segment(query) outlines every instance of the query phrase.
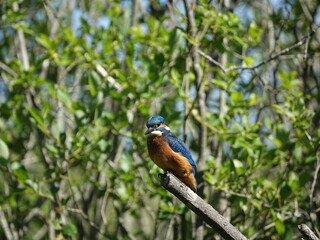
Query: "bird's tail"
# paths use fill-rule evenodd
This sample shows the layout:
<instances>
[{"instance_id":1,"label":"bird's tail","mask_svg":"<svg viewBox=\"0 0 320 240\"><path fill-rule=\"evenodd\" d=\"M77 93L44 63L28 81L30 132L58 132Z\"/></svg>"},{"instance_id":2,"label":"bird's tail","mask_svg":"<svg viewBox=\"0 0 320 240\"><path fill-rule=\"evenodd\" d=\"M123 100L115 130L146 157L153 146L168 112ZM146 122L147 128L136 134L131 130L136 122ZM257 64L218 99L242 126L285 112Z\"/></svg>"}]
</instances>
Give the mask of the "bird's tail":
<instances>
[{"instance_id":1,"label":"bird's tail","mask_svg":"<svg viewBox=\"0 0 320 240\"><path fill-rule=\"evenodd\" d=\"M181 179L182 181L183 182L190 188L195 192L197 192L196 180L195 179L194 174L191 173L189 174L186 176L185 176Z\"/></svg>"}]
</instances>

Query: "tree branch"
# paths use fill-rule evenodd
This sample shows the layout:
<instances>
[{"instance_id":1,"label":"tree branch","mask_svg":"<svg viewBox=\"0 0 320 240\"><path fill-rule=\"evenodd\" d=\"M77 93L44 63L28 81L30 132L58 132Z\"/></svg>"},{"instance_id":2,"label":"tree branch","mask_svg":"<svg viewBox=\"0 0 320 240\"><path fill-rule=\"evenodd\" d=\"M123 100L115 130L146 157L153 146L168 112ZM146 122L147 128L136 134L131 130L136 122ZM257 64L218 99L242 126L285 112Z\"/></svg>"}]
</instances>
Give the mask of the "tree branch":
<instances>
[{"instance_id":1,"label":"tree branch","mask_svg":"<svg viewBox=\"0 0 320 240\"><path fill-rule=\"evenodd\" d=\"M200 62L199 49L197 45L193 45L191 49L191 54L193 66L193 70L196 78L197 96L200 116L205 119L206 111L206 99L205 92L202 85L203 73ZM191 36L195 38L197 34L197 28L194 15L194 6L191 6L189 0L183 0L184 4L188 23L188 30ZM198 162L198 168L199 170L203 169L207 142L207 129L205 125L200 125L200 136L199 142L200 148ZM185 119L186 120L191 112L193 107L192 106L189 112Z\"/></svg>"},{"instance_id":2,"label":"tree branch","mask_svg":"<svg viewBox=\"0 0 320 240\"><path fill-rule=\"evenodd\" d=\"M18 239L18 235L16 231L15 230L10 228L9 224L1 206L0 207L0 222L2 227L4 231L4 234L8 240L13 240Z\"/></svg>"},{"instance_id":3,"label":"tree branch","mask_svg":"<svg viewBox=\"0 0 320 240\"><path fill-rule=\"evenodd\" d=\"M23 65L24 69L25 70L29 70L30 67L28 53L27 48L27 44L22 29L17 29L17 46L20 47L20 59ZM13 4L13 8L14 12L18 12L19 11L19 7L18 2L14 2Z\"/></svg>"},{"instance_id":4,"label":"tree branch","mask_svg":"<svg viewBox=\"0 0 320 240\"><path fill-rule=\"evenodd\" d=\"M17 78L18 76L18 75L14 70L4 63L0 61L0 69L4 70L5 71L11 75L12 77Z\"/></svg>"},{"instance_id":5,"label":"tree branch","mask_svg":"<svg viewBox=\"0 0 320 240\"><path fill-rule=\"evenodd\" d=\"M278 53L272 56L265 60L260 63L253 66L232 66L228 68L224 68L222 64L215 60L211 57L200 50L198 51L201 56L202 56L217 66L225 73L232 70L253 70L272 61L285 54L286 54L292 50L299 47L309 41L310 38L314 35L316 31L319 27L317 28L312 30L309 34L304 37L298 42L289 47L284 49Z\"/></svg>"},{"instance_id":6,"label":"tree branch","mask_svg":"<svg viewBox=\"0 0 320 240\"><path fill-rule=\"evenodd\" d=\"M184 203L189 208L194 212L209 225L223 237L228 240L245 240L247 239L240 231L227 221L227 219L220 215L212 206L207 203L171 173L164 174L160 174L161 181L161 185L169 191Z\"/></svg>"},{"instance_id":7,"label":"tree branch","mask_svg":"<svg viewBox=\"0 0 320 240\"><path fill-rule=\"evenodd\" d=\"M302 225L298 225L298 228L300 232L306 240L319 240L319 239L310 229L306 224L300 224Z\"/></svg>"},{"instance_id":8,"label":"tree branch","mask_svg":"<svg viewBox=\"0 0 320 240\"><path fill-rule=\"evenodd\" d=\"M310 201L309 203L311 207L314 200L314 194L317 182L318 175L320 170L320 156L319 156L320 154L317 154L316 158L317 160L316 164L316 168L315 170L312 184L309 196Z\"/></svg>"},{"instance_id":9,"label":"tree branch","mask_svg":"<svg viewBox=\"0 0 320 240\"><path fill-rule=\"evenodd\" d=\"M198 104L199 114L201 118L205 119L206 113L206 94L203 85L203 71L201 65L201 61L199 53L199 46L190 44L189 48L191 53L193 70L195 76L197 93L196 97L188 113L185 117L186 121L196 102L196 100ZM186 13L188 33L194 38L197 38L198 31L194 13L196 1L184 0L183 1ZM199 154L197 164L197 168L200 173L204 168L206 155L207 143L207 128L205 125L199 124ZM196 218L196 230L193 234L193 238L197 240L204 240L204 228L203 224L202 219ZM199 178L197 179L199 184L198 193L202 198L204 189L204 184L201 184L203 180L202 178L202 174L198 174Z\"/></svg>"},{"instance_id":10,"label":"tree branch","mask_svg":"<svg viewBox=\"0 0 320 240\"><path fill-rule=\"evenodd\" d=\"M101 232L100 228L92 221L90 219L83 211L83 210L75 208L67 207L66 206L66 210L71 212L79 214L82 218L83 219L89 223L91 227L95 229L98 233L105 237L109 239L113 237L107 233L103 232Z\"/></svg>"}]
</instances>

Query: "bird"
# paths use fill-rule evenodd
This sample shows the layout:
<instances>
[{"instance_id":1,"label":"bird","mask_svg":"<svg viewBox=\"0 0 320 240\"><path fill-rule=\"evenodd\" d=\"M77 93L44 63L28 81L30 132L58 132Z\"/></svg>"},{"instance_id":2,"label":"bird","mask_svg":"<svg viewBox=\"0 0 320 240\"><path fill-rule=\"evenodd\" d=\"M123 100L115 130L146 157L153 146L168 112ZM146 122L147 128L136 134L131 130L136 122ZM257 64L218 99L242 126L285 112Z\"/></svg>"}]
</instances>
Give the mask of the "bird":
<instances>
[{"instance_id":1,"label":"bird","mask_svg":"<svg viewBox=\"0 0 320 240\"><path fill-rule=\"evenodd\" d=\"M147 135L147 142L148 152L151 159L158 167L162 169L166 172L170 172L173 174L195 192L197 191L195 176L196 172L196 165L188 149L182 140L173 134L167 124L165 120L162 116L157 115L157 116L150 117L146 124L147 128L145 135Z\"/></svg>"}]
</instances>

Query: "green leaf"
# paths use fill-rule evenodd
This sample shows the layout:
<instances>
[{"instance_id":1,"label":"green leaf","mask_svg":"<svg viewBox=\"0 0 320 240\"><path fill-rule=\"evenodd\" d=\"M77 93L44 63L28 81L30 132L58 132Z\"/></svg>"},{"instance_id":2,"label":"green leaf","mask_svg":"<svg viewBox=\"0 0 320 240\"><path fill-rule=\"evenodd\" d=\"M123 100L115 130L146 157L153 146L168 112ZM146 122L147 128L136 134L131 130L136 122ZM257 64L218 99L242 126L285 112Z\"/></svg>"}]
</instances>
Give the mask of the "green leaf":
<instances>
[{"instance_id":1,"label":"green leaf","mask_svg":"<svg viewBox=\"0 0 320 240\"><path fill-rule=\"evenodd\" d=\"M180 76L178 70L176 68L172 68L170 72L171 74L171 82L177 87L179 86Z\"/></svg>"},{"instance_id":2,"label":"green leaf","mask_svg":"<svg viewBox=\"0 0 320 240\"><path fill-rule=\"evenodd\" d=\"M126 9L125 9L123 13L115 20L115 25L116 25L118 29L120 34L123 36L125 36L129 30L130 26L130 9L128 8Z\"/></svg>"},{"instance_id":3,"label":"green leaf","mask_svg":"<svg viewBox=\"0 0 320 240\"><path fill-rule=\"evenodd\" d=\"M250 56L246 56L244 59L245 65L248 66L253 66L254 64L254 58Z\"/></svg>"},{"instance_id":4,"label":"green leaf","mask_svg":"<svg viewBox=\"0 0 320 240\"><path fill-rule=\"evenodd\" d=\"M225 90L227 90L228 86L228 85L227 81L217 79L213 79L212 82L214 84L219 88Z\"/></svg>"},{"instance_id":5,"label":"green leaf","mask_svg":"<svg viewBox=\"0 0 320 240\"><path fill-rule=\"evenodd\" d=\"M203 177L205 181L212 185L215 185L217 181L216 179L210 172L206 171L204 174L204 177Z\"/></svg>"},{"instance_id":6,"label":"green leaf","mask_svg":"<svg viewBox=\"0 0 320 240\"><path fill-rule=\"evenodd\" d=\"M109 141L105 140L106 139L101 139L97 144L102 152L105 152L110 145Z\"/></svg>"},{"instance_id":7,"label":"green leaf","mask_svg":"<svg viewBox=\"0 0 320 240\"><path fill-rule=\"evenodd\" d=\"M264 188L271 188L276 189L274 182L269 180L270 179L263 179L262 183L263 183Z\"/></svg>"},{"instance_id":8,"label":"green leaf","mask_svg":"<svg viewBox=\"0 0 320 240\"><path fill-rule=\"evenodd\" d=\"M256 208L260 211L262 208L262 202L254 199L250 200L252 199L249 199L249 202Z\"/></svg>"},{"instance_id":9,"label":"green leaf","mask_svg":"<svg viewBox=\"0 0 320 240\"><path fill-rule=\"evenodd\" d=\"M128 185L127 185L123 182L121 182L118 186L116 190L116 192L120 198L121 199L124 201L127 201L130 197L130 195L128 189Z\"/></svg>"},{"instance_id":10,"label":"green leaf","mask_svg":"<svg viewBox=\"0 0 320 240\"><path fill-rule=\"evenodd\" d=\"M29 179L29 178L28 174L26 170L22 164L18 162L14 162L11 164L11 168L13 172L13 173L18 179L21 183L25 183L26 180Z\"/></svg>"},{"instance_id":11,"label":"green leaf","mask_svg":"<svg viewBox=\"0 0 320 240\"><path fill-rule=\"evenodd\" d=\"M39 188L38 184L30 179L26 179L28 180L24 180L26 181L24 182L26 186L29 186L31 188L36 192L38 192Z\"/></svg>"},{"instance_id":12,"label":"green leaf","mask_svg":"<svg viewBox=\"0 0 320 240\"><path fill-rule=\"evenodd\" d=\"M240 160L236 159L234 159L233 162L236 172L238 175L242 175L245 171L244 165L243 164Z\"/></svg>"},{"instance_id":13,"label":"green leaf","mask_svg":"<svg viewBox=\"0 0 320 240\"><path fill-rule=\"evenodd\" d=\"M121 169L125 172L130 172L128 171L132 170L133 160L129 155L124 155L124 153L121 157L120 161L120 165Z\"/></svg>"},{"instance_id":14,"label":"green leaf","mask_svg":"<svg viewBox=\"0 0 320 240\"><path fill-rule=\"evenodd\" d=\"M248 34L249 38L249 42L250 41L254 43L259 43L261 38L261 36L264 31L265 30L261 27L257 26L257 23L254 21L252 21L249 26Z\"/></svg>"},{"instance_id":15,"label":"green leaf","mask_svg":"<svg viewBox=\"0 0 320 240\"><path fill-rule=\"evenodd\" d=\"M72 104L71 99L69 94L63 90L59 88L57 90L57 95L58 99L62 101L68 109L72 110Z\"/></svg>"},{"instance_id":16,"label":"green leaf","mask_svg":"<svg viewBox=\"0 0 320 240\"><path fill-rule=\"evenodd\" d=\"M6 166L7 162L8 162L9 154L9 149L6 143L1 139L0 140L0 163L1 165Z\"/></svg>"},{"instance_id":17,"label":"green leaf","mask_svg":"<svg viewBox=\"0 0 320 240\"><path fill-rule=\"evenodd\" d=\"M286 185L282 187L280 191L280 195L283 200L285 200L290 196L292 192L290 187L287 185Z\"/></svg>"},{"instance_id":18,"label":"green leaf","mask_svg":"<svg viewBox=\"0 0 320 240\"><path fill-rule=\"evenodd\" d=\"M47 134L48 132L48 130L47 129L43 118L40 114L38 110L33 107L29 107L28 110L30 114L31 114L33 118L36 122L36 124L35 125L43 132Z\"/></svg>"},{"instance_id":19,"label":"green leaf","mask_svg":"<svg viewBox=\"0 0 320 240\"><path fill-rule=\"evenodd\" d=\"M90 73L88 79L90 92L91 96L95 97L97 94L98 93L97 88L97 84L94 78Z\"/></svg>"},{"instance_id":20,"label":"green leaf","mask_svg":"<svg viewBox=\"0 0 320 240\"><path fill-rule=\"evenodd\" d=\"M48 143L46 143L45 146L49 151L53 153L58 154L59 152L58 148L55 147L55 146Z\"/></svg>"},{"instance_id":21,"label":"green leaf","mask_svg":"<svg viewBox=\"0 0 320 240\"><path fill-rule=\"evenodd\" d=\"M240 92L232 92L231 94L231 98L234 103L235 103L239 102L243 100L243 94Z\"/></svg>"},{"instance_id":22,"label":"green leaf","mask_svg":"<svg viewBox=\"0 0 320 240\"><path fill-rule=\"evenodd\" d=\"M299 189L299 178L297 174L293 172L291 172L289 176L289 181L288 181L290 188L291 186L292 191L298 191Z\"/></svg>"},{"instance_id":23,"label":"green leaf","mask_svg":"<svg viewBox=\"0 0 320 240\"><path fill-rule=\"evenodd\" d=\"M36 41L41 45L47 49L49 50L53 48L53 44L52 40L47 36L49 35L38 33L36 37Z\"/></svg>"},{"instance_id":24,"label":"green leaf","mask_svg":"<svg viewBox=\"0 0 320 240\"><path fill-rule=\"evenodd\" d=\"M176 28L172 30L169 35L169 40L170 52L172 55L174 59L178 53L179 50L183 44L184 38L184 34L180 28Z\"/></svg>"},{"instance_id":25,"label":"green leaf","mask_svg":"<svg viewBox=\"0 0 320 240\"><path fill-rule=\"evenodd\" d=\"M272 104L272 106L276 111L277 112L282 115L284 115L291 119L292 120L296 119L295 118L295 115L287 109L285 107L274 104Z\"/></svg>"},{"instance_id":26,"label":"green leaf","mask_svg":"<svg viewBox=\"0 0 320 240\"><path fill-rule=\"evenodd\" d=\"M277 219L274 221L277 232L281 235L285 233L285 226L283 222L278 218L279 219Z\"/></svg>"},{"instance_id":27,"label":"green leaf","mask_svg":"<svg viewBox=\"0 0 320 240\"><path fill-rule=\"evenodd\" d=\"M162 210L166 211L167 212L173 213L175 208L173 205L169 205L171 206L165 204L161 204L160 206Z\"/></svg>"},{"instance_id":28,"label":"green leaf","mask_svg":"<svg viewBox=\"0 0 320 240\"><path fill-rule=\"evenodd\" d=\"M72 237L76 235L77 233L77 229L75 225L71 224L65 224L67 225L63 225L62 229L62 233L66 236Z\"/></svg>"}]
</instances>

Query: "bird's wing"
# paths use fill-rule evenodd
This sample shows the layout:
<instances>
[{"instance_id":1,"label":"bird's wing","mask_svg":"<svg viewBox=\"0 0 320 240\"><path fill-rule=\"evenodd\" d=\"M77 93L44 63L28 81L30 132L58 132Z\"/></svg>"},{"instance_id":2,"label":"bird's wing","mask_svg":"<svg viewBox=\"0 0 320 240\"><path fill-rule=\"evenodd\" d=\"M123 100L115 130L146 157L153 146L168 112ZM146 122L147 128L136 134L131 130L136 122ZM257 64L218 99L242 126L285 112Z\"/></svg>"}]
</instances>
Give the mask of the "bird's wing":
<instances>
[{"instance_id":1,"label":"bird's wing","mask_svg":"<svg viewBox=\"0 0 320 240\"><path fill-rule=\"evenodd\" d=\"M196 165L189 151L183 141L173 134L171 133L167 134L165 134L163 138L169 145L171 149L175 152L180 153L186 158L187 158L189 162L192 166L194 171L193 170L194 175L196 170Z\"/></svg>"}]
</instances>

